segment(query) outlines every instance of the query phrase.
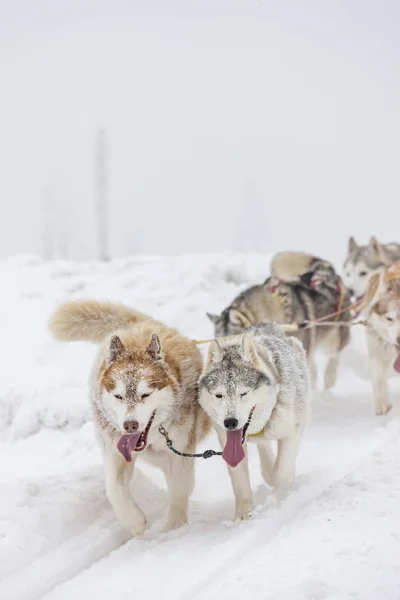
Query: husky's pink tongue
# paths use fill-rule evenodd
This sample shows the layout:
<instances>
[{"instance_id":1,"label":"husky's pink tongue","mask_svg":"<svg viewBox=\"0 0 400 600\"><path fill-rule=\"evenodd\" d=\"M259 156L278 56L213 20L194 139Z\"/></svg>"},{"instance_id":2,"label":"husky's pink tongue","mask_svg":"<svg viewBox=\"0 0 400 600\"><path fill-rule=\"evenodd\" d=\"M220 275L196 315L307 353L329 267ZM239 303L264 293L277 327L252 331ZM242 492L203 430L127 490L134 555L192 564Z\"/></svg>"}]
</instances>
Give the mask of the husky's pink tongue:
<instances>
[{"instance_id":1,"label":"husky's pink tongue","mask_svg":"<svg viewBox=\"0 0 400 600\"><path fill-rule=\"evenodd\" d=\"M124 435L121 437L117 444L117 448L128 463L132 461L131 455L135 450L136 446L142 432L139 432L134 434Z\"/></svg>"},{"instance_id":2,"label":"husky's pink tongue","mask_svg":"<svg viewBox=\"0 0 400 600\"><path fill-rule=\"evenodd\" d=\"M222 458L226 461L228 465L232 467L236 467L245 457L244 449L242 443L243 429L239 429L232 431L227 431L226 443L222 453Z\"/></svg>"},{"instance_id":3,"label":"husky's pink tongue","mask_svg":"<svg viewBox=\"0 0 400 600\"><path fill-rule=\"evenodd\" d=\"M396 360L393 366L396 372L400 373L400 346L397 346L397 352L398 352Z\"/></svg>"}]
</instances>

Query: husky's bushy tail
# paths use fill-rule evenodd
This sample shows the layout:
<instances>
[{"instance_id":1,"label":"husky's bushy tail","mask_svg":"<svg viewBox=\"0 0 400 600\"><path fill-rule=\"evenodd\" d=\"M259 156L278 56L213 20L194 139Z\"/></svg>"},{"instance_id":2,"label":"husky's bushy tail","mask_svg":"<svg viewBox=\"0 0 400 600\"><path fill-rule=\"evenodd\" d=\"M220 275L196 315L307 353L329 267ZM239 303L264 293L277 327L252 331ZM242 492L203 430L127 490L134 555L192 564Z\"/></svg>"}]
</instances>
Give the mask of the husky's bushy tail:
<instances>
[{"instance_id":1,"label":"husky's bushy tail","mask_svg":"<svg viewBox=\"0 0 400 600\"><path fill-rule=\"evenodd\" d=\"M314 261L321 260L311 255L301 252L284 251L276 254L272 257L270 265L271 273L274 276L285 281L296 281L298 277L310 270L310 269Z\"/></svg>"},{"instance_id":2,"label":"husky's bushy tail","mask_svg":"<svg viewBox=\"0 0 400 600\"><path fill-rule=\"evenodd\" d=\"M57 340L64 341L88 341L96 343L100 343L108 335L114 331L135 323L151 319L149 317L133 309L121 304L115 304L107 302L100 302L93 300L83 300L81 301L73 301L62 304L57 308L51 317L48 325L52 334Z\"/></svg>"}]
</instances>

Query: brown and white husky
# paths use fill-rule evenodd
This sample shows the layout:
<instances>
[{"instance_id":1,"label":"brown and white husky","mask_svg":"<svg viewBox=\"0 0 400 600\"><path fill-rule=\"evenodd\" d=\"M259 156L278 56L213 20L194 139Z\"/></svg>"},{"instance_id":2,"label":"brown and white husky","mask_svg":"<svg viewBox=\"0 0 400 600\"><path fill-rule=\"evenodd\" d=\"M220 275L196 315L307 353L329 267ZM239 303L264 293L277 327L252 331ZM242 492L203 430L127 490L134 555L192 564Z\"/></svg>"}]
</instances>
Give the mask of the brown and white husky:
<instances>
[{"instance_id":1,"label":"brown and white husky","mask_svg":"<svg viewBox=\"0 0 400 600\"><path fill-rule=\"evenodd\" d=\"M94 366L91 379L91 398L95 423L103 448L106 492L117 516L123 525L134 535L141 535L147 526L145 516L131 497L128 487L136 460L139 456L147 459L164 470L169 492L169 508L165 527L166 531L183 525L187 522L188 502L194 483L194 460L177 456L170 451L158 430L161 424L167 429L176 447L185 452L194 452L197 443L204 438L210 428L210 421L197 402L198 382L202 367L201 355L194 342L182 336L176 331L126 306L94 301L75 301L58 306L48 326L56 339L67 341L88 341L101 344Z\"/></svg>"}]
</instances>

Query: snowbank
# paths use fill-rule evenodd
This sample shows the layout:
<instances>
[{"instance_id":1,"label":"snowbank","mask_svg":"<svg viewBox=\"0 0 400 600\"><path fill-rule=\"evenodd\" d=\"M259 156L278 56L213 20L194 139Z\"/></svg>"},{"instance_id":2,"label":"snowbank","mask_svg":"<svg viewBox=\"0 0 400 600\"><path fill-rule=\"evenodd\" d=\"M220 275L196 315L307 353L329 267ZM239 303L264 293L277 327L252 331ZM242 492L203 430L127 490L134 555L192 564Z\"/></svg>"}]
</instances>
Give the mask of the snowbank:
<instances>
[{"instance_id":1,"label":"snowbank","mask_svg":"<svg viewBox=\"0 0 400 600\"><path fill-rule=\"evenodd\" d=\"M261 598L293 600L377 600L398 600L400 589L398 561L400 546L400 522L397 516L400 487L399 407L382 419L374 416L370 383L366 377L363 331L356 330L351 347L344 352L338 384L331 394L317 394L298 462L298 476L289 496L279 502L261 481L256 453L251 448L250 461L255 507L252 521L232 524L233 497L224 463L217 458L197 463L197 483L192 500L189 526L167 535L159 533L166 504L165 484L159 472L140 462L132 484L132 491L147 515L150 526L144 537L129 541L105 498L100 453L94 434L87 397L87 376L95 348L85 344L61 344L50 340L45 324L54 305L69 298L91 297L127 302L193 337L210 337L213 328L204 313L221 311L240 290L267 277L269 257L261 255L219 255L172 258L139 258L103 264L44 263L34 257L21 257L0 264L3 287L0 316L3 339L0 415L0 597L9 600L61 600L73 597L120 600L138 595L176 600L217 597L231 599ZM394 378L390 383L394 396L400 385ZM206 446L218 446L214 435L205 442Z\"/></svg>"}]
</instances>

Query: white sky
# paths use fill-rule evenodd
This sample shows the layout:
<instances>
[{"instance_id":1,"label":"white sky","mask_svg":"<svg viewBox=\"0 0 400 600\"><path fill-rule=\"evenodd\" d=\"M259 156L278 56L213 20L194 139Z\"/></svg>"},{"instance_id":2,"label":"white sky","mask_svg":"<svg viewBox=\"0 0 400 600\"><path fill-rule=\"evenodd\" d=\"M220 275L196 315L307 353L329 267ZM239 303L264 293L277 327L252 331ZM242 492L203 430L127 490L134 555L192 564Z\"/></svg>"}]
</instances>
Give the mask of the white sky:
<instances>
[{"instance_id":1,"label":"white sky","mask_svg":"<svg viewBox=\"0 0 400 600\"><path fill-rule=\"evenodd\" d=\"M273 0L129 0L47 0L4 0L0 5L0 255L41 251L45 193L69 204L67 217L73 225L73 257L85 259L94 255L93 198L94 137L99 126L107 127L110 143L111 239L114 256L136 251L173 254L230 250L242 230L236 223L244 218L244 201L256 217L244 249L303 249L334 257L344 255L347 235L355 234L364 242L373 232L385 240L400 240L400 3L394 0L279 1ZM256 201L249 201L249 188L263 207L258 211ZM263 232L262 212L266 217L264 239Z\"/></svg>"}]
</instances>

